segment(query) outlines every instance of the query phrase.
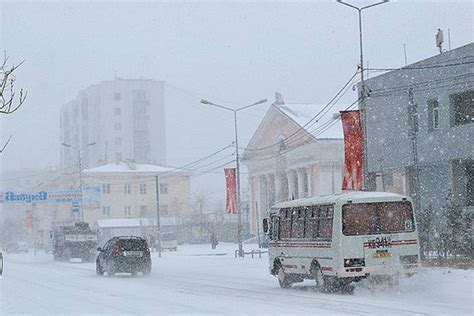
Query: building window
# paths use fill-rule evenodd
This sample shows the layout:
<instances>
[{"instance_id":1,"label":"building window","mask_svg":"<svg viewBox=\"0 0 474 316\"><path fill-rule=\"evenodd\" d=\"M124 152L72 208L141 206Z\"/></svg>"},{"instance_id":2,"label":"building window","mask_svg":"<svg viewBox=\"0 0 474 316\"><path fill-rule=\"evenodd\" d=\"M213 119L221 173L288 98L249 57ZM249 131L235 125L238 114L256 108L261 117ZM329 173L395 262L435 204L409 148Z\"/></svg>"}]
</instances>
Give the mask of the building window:
<instances>
[{"instance_id":1,"label":"building window","mask_svg":"<svg viewBox=\"0 0 474 316\"><path fill-rule=\"evenodd\" d=\"M387 172L382 174L383 188L385 188L393 186L393 173L389 171Z\"/></svg>"},{"instance_id":2,"label":"building window","mask_svg":"<svg viewBox=\"0 0 474 316\"><path fill-rule=\"evenodd\" d=\"M148 217L148 215L147 206L142 206L144 205L140 206L140 217Z\"/></svg>"},{"instance_id":3,"label":"building window","mask_svg":"<svg viewBox=\"0 0 474 316\"><path fill-rule=\"evenodd\" d=\"M140 184L140 194L147 194L147 188L146 184Z\"/></svg>"},{"instance_id":4,"label":"building window","mask_svg":"<svg viewBox=\"0 0 474 316\"><path fill-rule=\"evenodd\" d=\"M124 209L124 214L126 217L130 217L131 215L131 206L125 206Z\"/></svg>"},{"instance_id":5,"label":"building window","mask_svg":"<svg viewBox=\"0 0 474 316\"><path fill-rule=\"evenodd\" d=\"M102 214L105 216L110 216L111 207L109 206L103 206L102 209Z\"/></svg>"},{"instance_id":6,"label":"building window","mask_svg":"<svg viewBox=\"0 0 474 316\"><path fill-rule=\"evenodd\" d=\"M115 161L117 162L121 162L122 160L122 153L120 152L116 152L115 155Z\"/></svg>"},{"instance_id":7,"label":"building window","mask_svg":"<svg viewBox=\"0 0 474 316\"><path fill-rule=\"evenodd\" d=\"M115 131L121 131L122 127L121 123L115 123L114 127L115 129Z\"/></svg>"},{"instance_id":8,"label":"building window","mask_svg":"<svg viewBox=\"0 0 474 316\"><path fill-rule=\"evenodd\" d=\"M169 214L168 205L160 205L160 216L168 216Z\"/></svg>"},{"instance_id":9,"label":"building window","mask_svg":"<svg viewBox=\"0 0 474 316\"><path fill-rule=\"evenodd\" d=\"M119 92L115 92L114 95L114 100L116 101L120 101L121 99L121 94Z\"/></svg>"},{"instance_id":10,"label":"building window","mask_svg":"<svg viewBox=\"0 0 474 316\"><path fill-rule=\"evenodd\" d=\"M102 193L105 194L110 194L110 184L102 184Z\"/></svg>"},{"instance_id":11,"label":"building window","mask_svg":"<svg viewBox=\"0 0 474 316\"><path fill-rule=\"evenodd\" d=\"M162 183L161 185L160 183L160 194L168 194L168 185L166 183Z\"/></svg>"},{"instance_id":12,"label":"building window","mask_svg":"<svg viewBox=\"0 0 474 316\"><path fill-rule=\"evenodd\" d=\"M124 194L131 194L131 184L125 184L124 187Z\"/></svg>"},{"instance_id":13,"label":"building window","mask_svg":"<svg viewBox=\"0 0 474 316\"><path fill-rule=\"evenodd\" d=\"M114 115L116 116L120 116L121 114L121 108L115 108L114 111Z\"/></svg>"},{"instance_id":14,"label":"building window","mask_svg":"<svg viewBox=\"0 0 474 316\"><path fill-rule=\"evenodd\" d=\"M428 99L428 127L429 131L433 131L439 129L440 122L439 119L440 119L439 114L439 103L438 101L434 99L430 99L429 101Z\"/></svg>"},{"instance_id":15,"label":"building window","mask_svg":"<svg viewBox=\"0 0 474 316\"><path fill-rule=\"evenodd\" d=\"M122 143L122 139L120 137L116 137L115 140L115 145L120 146Z\"/></svg>"},{"instance_id":16,"label":"building window","mask_svg":"<svg viewBox=\"0 0 474 316\"><path fill-rule=\"evenodd\" d=\"M287 144L284 138L280 138L277 143L277 151L280 152L286 151L288 148Z\"/></svg>"},{"instance_id":17,"label":"building window","mask_svg":"<svg viewBox=\"0 0 474 316\"><path fill-rule=\"evenodd\" d=\"M474 123L474 90L470 90L458 94L450 95L450 102L451 122L451 126L458 126L467 124Z\"/></svg>"}]
</instances>

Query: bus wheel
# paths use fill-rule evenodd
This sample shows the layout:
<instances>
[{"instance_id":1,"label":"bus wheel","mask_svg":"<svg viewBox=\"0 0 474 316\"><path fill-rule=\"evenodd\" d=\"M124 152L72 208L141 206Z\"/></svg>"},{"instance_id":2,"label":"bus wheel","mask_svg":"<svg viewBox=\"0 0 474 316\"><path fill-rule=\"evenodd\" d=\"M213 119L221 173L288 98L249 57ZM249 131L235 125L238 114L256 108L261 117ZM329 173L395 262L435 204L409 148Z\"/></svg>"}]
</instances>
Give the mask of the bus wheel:
<instances>
[{"instance_id":1,"label":"bus wheel","mask_svg":"<svg viewBox=\"0 0 474 316\"><path fill-rule=\"evenodd\" d=\"M290 288L292 284L290 281L290 276L284 272L283 268L281 265L278 267L277 274L278 280L281 288Z\"/></svg>"},{"instance_id":2,"label":"bus wheel","mask_svg":"<svg viewBox=\"0 0 474 316\"><path fill-rule=\"evenodd\" d=\"M319 265L318 264L314 264L311 269L311 273L316 282L316 286L318 290L322 291L326 291L328 287L328 279L327 277L323 275L322 270L321 270Z\"/></svg>"}]
</instances>

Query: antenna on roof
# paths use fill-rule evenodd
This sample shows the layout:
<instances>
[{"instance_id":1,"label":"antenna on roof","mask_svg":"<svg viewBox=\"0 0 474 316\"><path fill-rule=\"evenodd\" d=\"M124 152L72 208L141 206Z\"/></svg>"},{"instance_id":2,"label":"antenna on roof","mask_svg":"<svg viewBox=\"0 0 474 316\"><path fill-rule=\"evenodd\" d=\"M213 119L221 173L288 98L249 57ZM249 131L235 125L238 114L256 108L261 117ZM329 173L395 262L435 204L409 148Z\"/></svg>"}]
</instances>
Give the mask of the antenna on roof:
<instances>
[{"instance_id":1,"label":"antenna on roof","mask_svg":"<svg viewBox=\"0 0 474 316\"><path fill-rule=\"evenodd\" d=\"M442 52L442 45L444 41L444 37L443 32L442 30L438 28L438 31L436 35L435 34L436 45L439 49L441 55Z\"/></svg>"},{"instance_id":2,"label":"antenna on roof","mask_svg":"<svg viewBox=\"0 0 474 316\"><path fill-rule=\"evenodd\" d=\"M448 50L451 50L451 41L450 34L450 30L448 27Z\"/></svg>"},{"instance_id":3,"label":"antenna on roof","mask_svg":"<svg viewBox=\"0 0 474 316\"><path fill-rule=\"evenodd\" d=\"M274 104L276 105L280 105L285 104L282 94L278 92L275 92L275 100Z\"/></svg>"},{"instance_id":4,"label":"antenna on roof","mask_svg":"<svg viewBox=\"0 0 474 316\"><path fill-rule=\"evenodd\" d=\"M403 44L404 54L405 66L407 66L407 56L406 47L405 43Z\"/></svg>"}]
</instances>

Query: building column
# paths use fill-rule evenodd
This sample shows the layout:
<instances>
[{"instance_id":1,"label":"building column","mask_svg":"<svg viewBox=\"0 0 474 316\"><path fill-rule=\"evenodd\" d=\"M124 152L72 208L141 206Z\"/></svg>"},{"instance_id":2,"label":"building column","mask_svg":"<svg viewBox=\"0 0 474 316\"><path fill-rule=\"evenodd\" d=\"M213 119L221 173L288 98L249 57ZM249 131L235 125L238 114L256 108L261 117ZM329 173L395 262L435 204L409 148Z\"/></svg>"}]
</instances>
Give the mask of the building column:
<instances>
[{"instance_id":1,"label":"building column","mask_svg":"<svg viewBox=\"0 0 474 316\"><path fill-rule=\"evenodd\" d=\"M306 194L304 186L305 182L304 176L304 170L301 168L300 168L296 170L296 175L298 191L298 198L304 198Z\"/></svg>"},{"instance_id":2,"label":"building column","mask_svg":"<svg viewBox=\"0 0 474 316\"><path fill-rule=\"evenodd\" d=\"M267 177L264 175L258 177L259 189L259 195L257 211L258 211L258 217L260 221L261 221L266 210L268 205L268 192ZM257 223L257 225L261 225L261 223Z\"/></svg>"},{"instance_id":3,"label":"building column","mask_svg":"<svg viewBox=\"0 0 474 316\"><path fill-rule=\"evenodd\" d=\"M275 202L281 202L287 200L287 181L285 181L286 177L287 177L285 174L281 173L276 173L275 176Z\"/></svg>"},{"instance_id":4,"label":"building column","mask_svg":"<svg viewBox=\"0 0 474 316\"><path fill-rule=\"evenodd\" d=\"M293 196L292 197L293 191L293 190L292 172L288 171L286 175L287 176L288 190L288 195L287 200L292 200Z\"/></svg>"},{"instance_id":5,"label":"building column","mask_svg":"<svg viewBox=\"0 0 474 316\"><path fill-rule=\"evenodd\" d=\"M294 170L290 170L287 172L288 186L288 200L296 199L299 197L298 186L297 172Z\"/></svg>"},{"instance_id":6,"label":"building column","mask_svg":"<svg viewBox=\"0 0 474 316\"><path fill-rule=\"evenodd\" d=\"M335 188L336 182L336 170L335 165L336 164L332 163L331 168L331 194L334 194L336 191L336 186Z\"/></svg>"},{"instance_id":7,"label":"building column","mask_svg":"<svg viewBox=\"0 0 474 316\"><path fill-rule=\"evenodd\" d=\"M274 174L269 174L265 177L267 177L267 210L272 206L275 204L275 178Z\"/></svg>"},{"instance_id":8,"label":"building column","mask_svg":"<svg viewBox=\"0 0 474 316\"><path fill-rule=\"evenodd\" d=\"M315 196L317 196L321 195L320 186L320 174L318 165L314 164L313 164L311 169L312 176L312 180L313 188L312 188L314 197Z\"/></svg>"},{"instance_id":9,"label":"building column","mask_svg":"<svg viewBox=\"0 0 474 316\"><path fill-rule=\"evenodd\" d=\"M308 187L307 189L308 195L306 196L310 197L313 196L313 186L312 171L312 167L311 165L307 167L306 166L305 170L307 177L307 183Z\"/></svg>"},{"instance_id":10,"label":"building column","mask_svg":"<svg viewBox=\"0 0 474 316\"><path fill-rule=\"evenodd\" d=\"M256 220L256 214L258 210L257 207L258 202L259 198L258 185L258 177L254 176L252 176L250 180L251 199L251 203L250 207L251 211L250 222L250 230L252 234L255 234L257 230L256 225L258 224Z\"/></svg>"}]
</instances>

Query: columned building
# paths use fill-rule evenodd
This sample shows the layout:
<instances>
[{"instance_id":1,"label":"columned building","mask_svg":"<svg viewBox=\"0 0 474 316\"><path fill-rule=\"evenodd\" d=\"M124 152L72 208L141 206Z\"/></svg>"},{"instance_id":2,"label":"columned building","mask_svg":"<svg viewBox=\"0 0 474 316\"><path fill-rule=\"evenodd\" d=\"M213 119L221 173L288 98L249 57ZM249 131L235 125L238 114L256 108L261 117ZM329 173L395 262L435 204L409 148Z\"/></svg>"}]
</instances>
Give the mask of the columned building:
<instances>
[{"instance_id":1,"label":"columned building","mask_svg":"<svg viewBox=\"0 0 474 316\"><path fill-rule=\"evenodd\" d=\"M242 162L248 169L251 209L250 224L250 230L252 234L256 234L262 218L267 216L269 208L278 202L300 198L336 193L341 191L343 164L343 148L342 129L339 123L325 130L321 123L310 121L314 116L321 111L322 106L311 104L285 104L278 92L276 100L270 107L244 152Z\"/></svg>"}]
</instances>

